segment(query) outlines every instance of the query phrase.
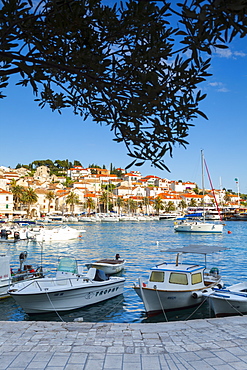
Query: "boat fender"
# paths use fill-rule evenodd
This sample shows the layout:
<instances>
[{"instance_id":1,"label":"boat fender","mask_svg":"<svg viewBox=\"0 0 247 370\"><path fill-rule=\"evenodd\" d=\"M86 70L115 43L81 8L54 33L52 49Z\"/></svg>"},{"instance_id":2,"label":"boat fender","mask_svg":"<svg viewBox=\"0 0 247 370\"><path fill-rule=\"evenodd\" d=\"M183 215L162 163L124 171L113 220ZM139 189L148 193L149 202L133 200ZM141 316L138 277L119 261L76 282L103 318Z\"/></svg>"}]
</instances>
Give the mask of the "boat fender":
<instances>
[{"instance_id":1,"label":"boat fender","mask_svg":"<svg viewBox=\"0 0 247 370\"><path fill-rule=\"evenodd\" d=\"M192 297L195 299L201 298L203 296L201 291L194 291L196 292L192 292Z\"/></svg>"}]
</instances>

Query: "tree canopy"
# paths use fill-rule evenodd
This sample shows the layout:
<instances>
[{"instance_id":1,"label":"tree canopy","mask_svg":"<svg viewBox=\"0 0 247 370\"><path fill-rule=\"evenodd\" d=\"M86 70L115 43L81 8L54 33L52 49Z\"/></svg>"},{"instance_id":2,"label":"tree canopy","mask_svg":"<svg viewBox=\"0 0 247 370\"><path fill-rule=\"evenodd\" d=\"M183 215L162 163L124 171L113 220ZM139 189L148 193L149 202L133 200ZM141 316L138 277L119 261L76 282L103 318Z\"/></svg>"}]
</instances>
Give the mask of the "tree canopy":
<instances>
[{"instance_id":1,"label":"tree canopy","mask_svg":"<svg viewBox=\"0 0 247 370\"><path fill-rule=\"evenodd\" d=\"M163 159L166 153L172 154L174 145L178 144L186 147L189 129L194 123L194 119L200 116L206 118L206 114L199 110L200 102L207 96L198 89L200 85L209 75L209 70L213 48L226 48L235 36L245 37L247 29L247 0L184 0L179 3L163 1L129 0L110 6L99 0L42 0L36 4L29 0L1 0L0 19L0 90L8 85L10 76L17 75L21 78L17 84L24 86L31 85L40 108L48 105L53 110L61 112L63 108L70 107L85 120L89 116L97 123L108 125L115 135L115 141L126 145L128 155L133 159L129 165L140 165L149 160L154 166L168 170ZM2 91L0 98L5 97Z\"/></svg>"}]
</instances>

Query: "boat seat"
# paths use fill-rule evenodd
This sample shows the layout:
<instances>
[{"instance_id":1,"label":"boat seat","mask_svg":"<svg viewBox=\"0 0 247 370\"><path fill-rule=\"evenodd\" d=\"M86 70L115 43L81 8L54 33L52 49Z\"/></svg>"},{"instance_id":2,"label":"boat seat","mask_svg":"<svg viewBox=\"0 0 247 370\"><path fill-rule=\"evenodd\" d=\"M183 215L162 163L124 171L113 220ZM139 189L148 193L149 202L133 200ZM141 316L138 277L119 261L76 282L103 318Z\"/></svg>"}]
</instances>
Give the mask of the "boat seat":
<instances>
[{"instance_id":1,"label":"boat seat","mask_svg":"<svg viewBox=\"0 0 247 370\"><path fill-rule=\"evenodd\" d=\"M96 268L92 268L94 267L90 268L85 276L86 280L87 279L93 280L95 277L96 272Z\"/></svg>"},{"instance_id":2,"label":"boat seat","mask_svg":"<svg viewBox=\"0 0 247 370\"><path fill-rule=\"evenodd\" d=\"M109 278L105 273L104 271L97 269L96 268L96 273L94 279L96 281L102 281L109 280Z\"/></svg>"}]
</instances>

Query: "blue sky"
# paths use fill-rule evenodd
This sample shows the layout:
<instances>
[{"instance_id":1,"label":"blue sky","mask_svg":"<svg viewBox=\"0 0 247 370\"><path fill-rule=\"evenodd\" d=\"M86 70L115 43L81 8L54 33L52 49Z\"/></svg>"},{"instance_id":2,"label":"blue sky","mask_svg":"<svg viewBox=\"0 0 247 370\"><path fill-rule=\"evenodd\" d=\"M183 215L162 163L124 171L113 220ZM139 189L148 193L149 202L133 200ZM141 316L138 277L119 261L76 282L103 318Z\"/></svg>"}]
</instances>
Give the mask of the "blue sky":
<instances>
[{"instance_id":1,"label":"blue sky","mask_svg":"<svg viewBox=\"0 0 247 370\"><path fill-rule=\"evenodd\" d=\"M246 122L247 92L247 46L246 39L238 39L231 44L229 50L222 50L213 54L212 66L210 71L213 75L201 87L202 91L208 94L207 98L201 103L201 110L206 113L209 119L198 118L194 121L195 127L191 127L188 139L189 143L188 148L174 147L173 158L166 156L165 161L171 172L162 171L153 167L148 163L141 167L133 167L129 170L139 169L143 175L154 175L173 180L194 181L201 185L201 166L200 152L203 148L210 175L215 189L221 187L238 192L235 178L239 178L239 188L241 193L247 193L247 172L246 168L247 150L246 138L247 134ZM98 125L89 121L85 122L79 117L74 115L71 109L64 110L61 115L46 108L40 109L34 99L33 93L30 88L23 88L12 83L4 92L7 98L0 100L1 143L0 148L0 165L15 167L18 163L27 164L39 159L50 159L54 161L58 159L79 160L85 168L92 163L109 167L111 162L115 167L124 167L131 162L131 158L127 156L125 146L112 141L113 136L108 127ZM208 188L210 184L205 179L205 184Z\"/></svg>"}]
</instances>

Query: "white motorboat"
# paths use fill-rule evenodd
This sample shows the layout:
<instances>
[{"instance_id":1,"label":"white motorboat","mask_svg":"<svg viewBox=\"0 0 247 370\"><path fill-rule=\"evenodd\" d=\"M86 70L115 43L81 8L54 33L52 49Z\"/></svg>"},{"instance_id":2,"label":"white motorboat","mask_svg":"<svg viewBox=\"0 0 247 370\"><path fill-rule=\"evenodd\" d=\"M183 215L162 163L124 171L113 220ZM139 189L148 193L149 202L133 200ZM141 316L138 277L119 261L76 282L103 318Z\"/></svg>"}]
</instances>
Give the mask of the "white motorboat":
<instances>
[{"instance_id":1,"label":"white motorboat","mask_svg":"<svg viewBox=\"0 0 247 370\"><path fill-rule=\"evenodd\" d=\"M35 269L30 265L22 265L26 260L27 256L27 252L25 251L19 254L20 266L16 272L11 268L10 264L11 256L4 254L0 255L0 298L6 298L10 296L7 292L10 287L12 283L23 280L27 280L40 278L43 274L40 268Z\"/></svg>"},{"instance_id":2,"label":"white motorboat","mask_svg":"<svg viewBox=\"0 0 247 370\"><path fill-rule=\"evenodd\" d=\"M80 274L75 258L63 257L60 261L55 277L45 277L35 281L29 282L24 281L13 285L8 292L23 309L26 313L30 314L52 312L70 311L100 302L117 296L123 293L125 278L121 277L106 277L103 271L98 270L95 268L90 268L86 274Z\"/></svg>"},{"instance_id":3,"label":"white motorboat","mask_svg":"<svg viewBox=\"0 0 247 370\"><path fill-rule=\"evenodd\" d=\"M81 234L85 232L86 231L82 229L78 229L65 225L67 226L62 226L55 228L50 228L52 229L46 228L41 228L39 232L33 234L34 238L37 242L63 241L68 240L75 239L81 236Z\"/></svg>"},{"instance_id":4,"label":"white motorboat","mask_svg":"<svg viewBox=\"0 0 247 370\"><path fill-rule=\"evenodd\" d=\"M101 214L101 222L117 222L119 221L119 217L116 215L107 214L103 214L102 216Z\"/></svg>"},{"instance_id":5,"label":"white motorboat","mask_svg":"<svg viewBox=\"0 0 247 370\"><path fill-rule=\"evenodd\" d=\"M247 282L242 282L227 287L223 289L214 288L212 292L207 292L203 293L204 297L208 299L211 307L214 312L216 317L221 317L247 314Z\"/></svg>"},{"instance_id":6,"label":"white motorboat","mask_svg":"<svg viewBox=\"0 0 247 370\"><path fill-rule=\"evenodd\" d=\"M220 247L208 246L192 245L177 249L169 249L165 252L170 252L177 253L176 260L174 263L170 263L164 262L153 267L150 272L148 282L144 283L140 277L139 283L134 286L135 291L142 300L147 314L151 316L162 312L188 308L201 304L204 299L202 292L206 291L211 292L214 286L222 287L223 285L218 268L213 268L207 272L206 267L206 255L214 252L218 252L225 249ZM185 262L179 263L179 255L185 253L201 254L205 255L205 265L194 264Z\"/></svg>"},{"instance_id":7,"label":"white motorboat","mask_svg":"<svg viewBox=\"0 0 247 370\"><path fill-rule=\"evenodd\" d=\"M115 259L102 259L92 263L88 263L84 265L86 265L88 269L92 267L102 270L105 274L110 275L112 275L120 272L124 269L126 261L124 260L125 259L121 260L119 254L116 254L116 255Z\"/></svg>"},{"instance_id":8,"label":"white motorboat","mask_svg":"<svg viewBox=\"0 0 247 370\"><path fill-rule=\"evenodd\" d=\"M78 220L80 222L101 222L101 218L100 217L96 215L97 216L87 216L79 217Z\"/></svg>"},{"instance_id":9,"label":"white motorboat","mask_svg":"<svg viewBox=\"0 0 247 370\"><path fill-rule=\"evenodd\" d=\"M137 216L127 215L120 215L119 218L120 221L131 221L138 222L139 220Z\"/></svg>"},{"instance_id":10,"label":"white motorboat","mask_svg":"<svg viewBox=\"0 0 247 370\"><path fill-rule=\"evenodd\" d=\"M221 219L221 217L217 210L207 210L205 213L205 220L209 220L220 221Z\"/></svg>"},{"instance_id":11,"label":"white motorboat","mask_svg":"<svg viewBox=\"0 0 247 370\"><path fill-rule=\"evenodd\" d=\"M9 241L26 240L27 238L27 233L28 227L24 226L20 226L12 224L5 224L0 230L0 237L2 240L3 241L5 239Z\"/></svg>"}]
</instances>

